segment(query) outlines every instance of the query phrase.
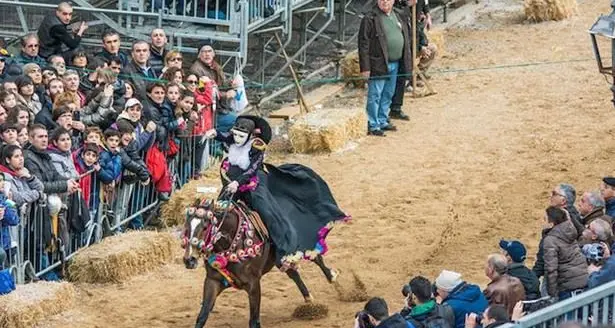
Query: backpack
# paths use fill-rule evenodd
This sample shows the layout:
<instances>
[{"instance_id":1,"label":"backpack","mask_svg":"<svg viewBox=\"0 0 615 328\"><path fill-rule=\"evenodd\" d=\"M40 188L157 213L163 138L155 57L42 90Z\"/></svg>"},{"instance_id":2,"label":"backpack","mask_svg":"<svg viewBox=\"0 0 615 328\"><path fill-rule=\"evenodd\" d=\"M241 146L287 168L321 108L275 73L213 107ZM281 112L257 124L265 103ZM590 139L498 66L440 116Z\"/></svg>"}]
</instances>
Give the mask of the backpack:
<instances>
[{"instance_id":1,"label":"backpack","mask_svg":"<svg viewBox=\"0 0 615 328\"><path fill-rule=\"evenodd\" d=\"M423 320L419 321L412 317L409 316L405 319L408 321L416 328L454 328L445 318L443 305L436 305L435 309Z\"/></svg>"},{"instance_id":2,"label":"backpack","mask_svg":"<svg viewBox=\"0 0 615 328\"><path fill-rule=\"evenodd\" d=\"M76 192L70 196L70 205L68 209L68 218L70 227L70 231L74 233L80 233L85 231L87 224L90 220L90 214L86 203L80 192ZM66 243L69 241L63 241Z\"/></svg>"}]
</instances>

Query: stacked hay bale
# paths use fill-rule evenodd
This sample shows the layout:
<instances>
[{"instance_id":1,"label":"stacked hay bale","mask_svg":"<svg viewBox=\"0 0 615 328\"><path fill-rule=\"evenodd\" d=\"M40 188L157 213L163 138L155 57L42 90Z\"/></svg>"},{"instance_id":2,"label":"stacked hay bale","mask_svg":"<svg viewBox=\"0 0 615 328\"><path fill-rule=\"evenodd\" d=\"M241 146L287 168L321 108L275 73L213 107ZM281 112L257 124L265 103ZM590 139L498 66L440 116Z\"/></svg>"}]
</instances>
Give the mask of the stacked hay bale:
<instances>
[{"instance_id":1,"label":"stacked hay bale","mask_svg":"<svg viewBox=\"0 0 615 328\"><path fill-rule=\"evenodd\" d=\"M578 9L576 0L524 0L524 10L527 20L534 22L540 22L553 20L557 21L566 19L571 17L576 13Z\"/></svg>"},{"instance_id":2,"label":"stacked hay bale","mask_svg":"<svg viewBox=\"0 0 615 328\"><path fill-rule=\"evenodd\" d=\"M178 242L170 233L161 233L150 231L134 231L104 239L101 243L88 247L76 255L72 260L68 268L70 280L75 282L86 283L117 283L125 281L134 276L151 270L169 262L173 255L174 251L178 246Z\"/></svg>"},{"instance_id":3,"label":"stacked hay bale","mask_svg":"<svg viewBox=\"0 0 615 328\"><path fill-rule=\"evenodd\" d=\"M206 197L216 199L221 186L219 167L218 163L212 163L207 171L204 171L200 179L191 181L183 186L181 189L174 192L170 200L161 207L161 219L164 225L171 227L184 224L186 209L194 203L198 199L202 199ZM215 191L212 189L207 192L199 192L201 187L216 187Z\"/></svg>"},{"instance_id":4,"label":"stacked hay bale","mask_svg":"<svg viewBox=\"0 0 615 328\"><path fill-rule=\"evenodd\" d=\"M298 118L290 128L288 132L290 141L295 152L304 153L332 152L342 149L349 141L360 138L366 134L367 128L367 117L364 109L360 108L323 108L309 113Z\"/></svg>"},{"instance_id":5,"label":"stacked hay bale","mask_svg":"<svg viewBox=\"0 0 615 328\"><path fill-rule=\"evenodd\" d=\"M343 80L347 85L351 85L357 88L363 88L366 82L363 78L360 71L358 51L354 51L347 54L340 62L340 66Z\"/></svg>"},{"instance_id":6,"label":"stacked hay bale","mask_svg":"<svg viewBox=\"0 0 615 328\"><path fill-rule=\"evenodd\" d=\"M35 326L37 323L71 308L74 302L75 296L75 292L74 288L70 283L62 282L46 282L42 281L40 282L17 286L16 290L9 294L0 297L0 328L29 328Z\"/></svg>"}]
</instances>

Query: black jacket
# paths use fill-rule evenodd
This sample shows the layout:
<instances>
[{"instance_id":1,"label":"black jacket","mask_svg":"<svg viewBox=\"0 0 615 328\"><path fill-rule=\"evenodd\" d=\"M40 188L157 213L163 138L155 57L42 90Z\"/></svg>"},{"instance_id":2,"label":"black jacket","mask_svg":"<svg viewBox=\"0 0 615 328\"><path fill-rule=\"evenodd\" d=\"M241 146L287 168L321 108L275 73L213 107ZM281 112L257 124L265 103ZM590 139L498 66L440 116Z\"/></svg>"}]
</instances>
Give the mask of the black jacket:
<instances>
[{"instance_id":1,"label":"black jacket","mask_svg":"<svg viewBox=\"0 0 615 328\"><path fill-rule=\"evenodd\" d=\"M146 89L148 84L157 79L152 68L150 66L148 70L144 70L140 67L133 62L135 61L130 61L130 63L123 68L122 73L122 77L125 81L129 81L135 88L134 92L136 97L143 101L147 99L147 94Z\"/></svg>"},{"instance_id":2,"label":"black jacket","mask_svg":"<svg viewBox=\"0 0 615 328\"><path fill-rule=\"evenodd\" d=\"M402 316L398 313L397 313L382 321L379 325L376 326L376 328L408 328L408 324Z\"/></svg>"},{"instance_id":3,"label":"black jacket","mask_svg":"<svg viewBox=\"0 0 615 328\"><path fill-rule=\"evenodd\" d=\"M551 229L543 229L541 239L539 243L539 246L538 251L536 255L536 260L532 270L538 278L544 276L544 238L548 233Z\"/></svg>"},{"instance_id":4,"label":"black jacket","mask_svg":"<svg viewBox=\"0 0 615 328\"><path fill-rule=\"evenodd\" d=\"M120 150L120 154L122 166L123 169L133 173L138 177L140 181L145 181L150 177L149 172L145 166L141 161L141 163L132 159L124 150Z\"/></svg>"},{"instance_id":5,"label":"black jacket","mask_svg":"<svg viewBox=\"0 0 615 328\"><path fill-rule=\"evenodd\" d=\"M28 143L24 148L24 163L26 168L43 183L44 189L44 193L49 194L57 194L66 193L68 189L67 183L67 179L61 176L52 165L51 158L47 152L38 150Z\"/></svg>"},{"instance_id":6,"label":"black jacket","mask_svg":"<svg viewBox=\"0 0 615 328\"><path fill-rule=\"evenodd\" d=\"M46 59L53 55L63 53L63 44L69 49L72 50L78 47L82 38L77 35L72 35L72 32L67 24L63 24L53 13L45 17L39 28L37 33L40 43L39 56Z\"/></svg>"},{"instance_id":7,"label":"black jacket","mask_svg":"<svg viewBox=\"0 0 615 328\"><path fill-rule=\"evenodd\" d=\"M513 263L508 265L507 274L520 280L524 287L526 296L526 300L534 300L540 298L540 283L538 278L534 272L521 263Z\"/></svg>"},{"instance_id":8,"label":"black jacket","mask_svg":"<svg viewBox=\"0 0 615 328\"><path fill-rule=\"evenodd\" d=\"M365 15L362 20L360 26L358 40L358 50L360 69L361 72L370 71L370 77L388 76L388 64L387 41L382 23L381 16L385 14L375 5L372 10ZM399 63L399 73L407 73L411 72L412 66L412 58L410 42L404 42L404 49L402 57ZM402 33L405 40L410 40L411 36L409 31L411 31L408 16L404 11L394 8L392 14L396 15L398 20L402 26Z\"/></svg>"}]
</instances>

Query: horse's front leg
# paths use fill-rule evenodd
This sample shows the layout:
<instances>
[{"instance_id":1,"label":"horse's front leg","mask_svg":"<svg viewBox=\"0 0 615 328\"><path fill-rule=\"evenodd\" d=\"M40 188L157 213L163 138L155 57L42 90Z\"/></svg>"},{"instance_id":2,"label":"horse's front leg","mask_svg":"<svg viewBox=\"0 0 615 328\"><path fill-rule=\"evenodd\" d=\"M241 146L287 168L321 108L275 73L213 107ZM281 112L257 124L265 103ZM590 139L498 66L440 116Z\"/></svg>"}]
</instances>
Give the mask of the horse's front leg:
<instances>
[{"instance_id":1,"label":"horse's front leg","mask_svg":"<svg viewBox=\"0 0 615 328\"><path fill-rule=\"evenodd\" d=\"M249 287L248 291L249 297L250 315L249 328L261 328L260 321L260 314L261 292L260 279L255 279L253 283Z\"/></svg>"},{"instance_id":2,"label":"horse's front leg","mask_svg":"<svg viewBox=\"0 0 615 328\"><path fill-rule=\"evenodd\" d=\"M314 300L313 299L310 293L302 279L298 271L294 269L288 269L287 271L286 269L286 274L293 280L299 289L306 302L311 302Z\"/></svg>"},{"instance_id":3,"label":"horse's front leg","mask_svg":"<svg viewBox=\"0 0 615 328\"><path fill-rule=\"evenodd\" d=\"M204 286L203 297L201 309L199 314L197 320L195 327L198 328L203 328L205 325L209 315L215 304L216 299L219 294L225 289L220 281L208 277L205 279Z\"/></svg>"},{"instance_id":4,"label":"horse's front leg","mask_svg":"<svg viewBox=\"0 0 615 328\"><path fill-rule=\"evenodd\" d=\"M335 281L338 275L338 273L334 270L330 268L329 268L325 265L323 257L319 255L313 260L314 264L315 262L324 274L329 283L331 283Z\"/></svg>"}]
</instances>

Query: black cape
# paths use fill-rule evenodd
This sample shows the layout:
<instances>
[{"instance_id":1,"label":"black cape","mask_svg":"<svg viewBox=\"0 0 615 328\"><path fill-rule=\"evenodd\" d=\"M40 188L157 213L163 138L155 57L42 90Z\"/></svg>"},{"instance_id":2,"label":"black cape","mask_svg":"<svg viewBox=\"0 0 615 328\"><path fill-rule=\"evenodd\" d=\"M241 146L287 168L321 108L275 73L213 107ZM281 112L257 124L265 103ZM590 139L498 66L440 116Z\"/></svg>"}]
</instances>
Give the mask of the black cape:
<instances>
[{"instance_id":1,"label":"black cape","mask_svg":"<svg viewBox=\"0 0 615 328\"><path fill-rule=\"evenodd\" d=\"M324 255L327 250L325 239L334 221L345 220L349 217L339 208L327 184L318 174L308 167L298 164L285 164L277 167L270 164L264 164L265 169L258 172L259 184L255 190L245 195L253 209L257 211L268 228L271 238L277 249L277 262L295 263L304 258L313 258L317 255Z\"/></svg>"}]
</instances>

